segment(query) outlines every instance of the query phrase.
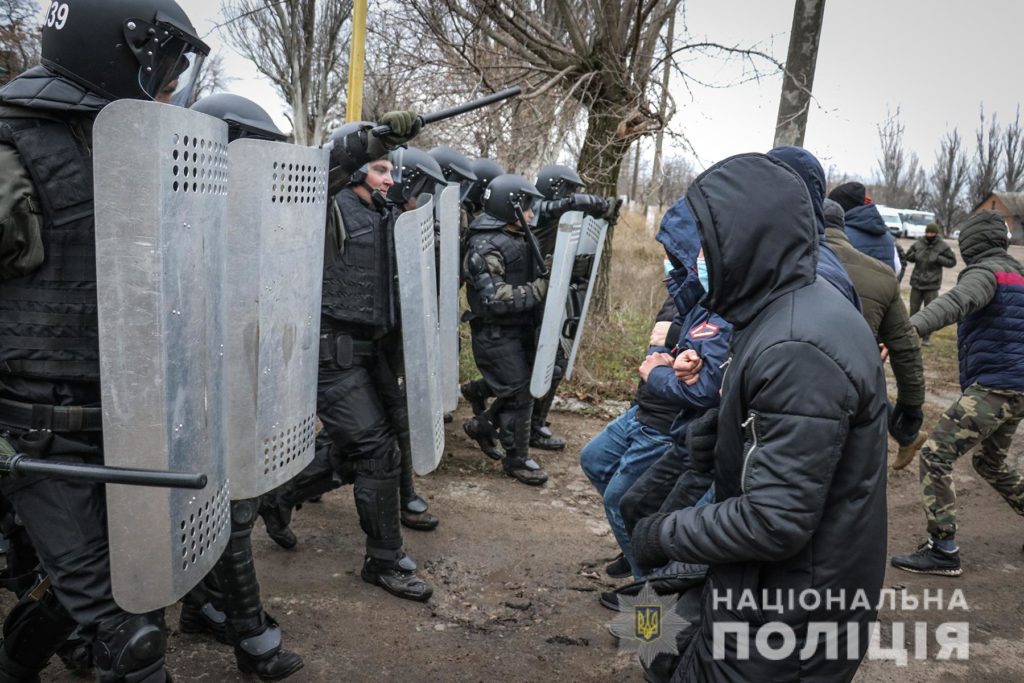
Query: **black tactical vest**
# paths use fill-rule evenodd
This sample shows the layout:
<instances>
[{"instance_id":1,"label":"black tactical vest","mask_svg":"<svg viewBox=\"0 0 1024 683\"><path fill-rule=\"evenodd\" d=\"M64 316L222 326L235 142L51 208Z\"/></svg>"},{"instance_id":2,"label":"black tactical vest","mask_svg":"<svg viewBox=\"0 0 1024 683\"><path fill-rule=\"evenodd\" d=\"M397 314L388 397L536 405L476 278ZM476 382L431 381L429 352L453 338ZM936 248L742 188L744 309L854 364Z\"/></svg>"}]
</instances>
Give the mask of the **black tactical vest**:
<instances>
[{"instance_id":1,"label":"black tactical vest","mask_svg":"<svg viewBox=\"0 0 1024 683\"><path fill-rule=\"evenodd\" d=\"M510 234L505 229L471 231L467 246L467 254L475 252L482 257L491 252L498 251L503 259L505 269L504 282L513 286L524 285L536 279L533 258L526 240L523 236ZM473 319L481 320L486 323L502 325L517 325L534 322L536 313L529 311L499 316L492 315L481 303L480 293L467 273L467 298Z\"/></svg>"},{"instance_id":2,"label":"black tactical vest","mask_svg":"<svg viewBox=\"0 0 1024 683\"><path fill-rule=\"evenodd\" d=\"M365 205L352 188L348 187L340 191L335 197L344 225L343 247L336 253L325 255L322 302L322 313L325 323L334 329L350 329L354 326L362 326L364 331L375 338L394 329L397 324L397 312L393 239L390 216Z\"/></svg>"},{"instance_id":3,"label":"black tactical vest","mask_svg":"<svg viewBox=\"0 0 1024 683\"><path fill-rule=\"evenodd\" d=\"M30 275L0 282L0 375L58 381L99 381L99 368L92 162L90 150L76 139L69 125L63 122L36 118L0 118L0 142L15 147L34 185L41 207L43 221L42 234L45 261Z\"/></svg>"}]
</instances>

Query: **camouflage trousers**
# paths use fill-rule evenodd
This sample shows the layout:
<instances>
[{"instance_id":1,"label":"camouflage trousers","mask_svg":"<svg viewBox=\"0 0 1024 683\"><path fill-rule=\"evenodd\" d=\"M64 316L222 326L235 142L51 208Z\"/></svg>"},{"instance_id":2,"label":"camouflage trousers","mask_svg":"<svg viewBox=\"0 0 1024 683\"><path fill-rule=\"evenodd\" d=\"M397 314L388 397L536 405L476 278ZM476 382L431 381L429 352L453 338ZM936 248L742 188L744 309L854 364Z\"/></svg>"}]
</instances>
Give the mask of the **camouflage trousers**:
<instances>
[{"instance_id":1,"label":"camouflage trousers","mask_svg":"<svg viewBox=\"0 0 1024 683\"><path fill-rule=\"evenodd\" d=\"M1012 439L1024 414L1024 392L992 389L975 384L968 387L961 396L944 414L931 432L920 453L920 474L929 533L932 537L940 539L952 538L956 531L956 495L951 473L955 461L962 455L977 447L972 457L973 467L1006 501L1016 513L1024 516L1024 478L1007 460Z\"/></svg>"}]
</instances>

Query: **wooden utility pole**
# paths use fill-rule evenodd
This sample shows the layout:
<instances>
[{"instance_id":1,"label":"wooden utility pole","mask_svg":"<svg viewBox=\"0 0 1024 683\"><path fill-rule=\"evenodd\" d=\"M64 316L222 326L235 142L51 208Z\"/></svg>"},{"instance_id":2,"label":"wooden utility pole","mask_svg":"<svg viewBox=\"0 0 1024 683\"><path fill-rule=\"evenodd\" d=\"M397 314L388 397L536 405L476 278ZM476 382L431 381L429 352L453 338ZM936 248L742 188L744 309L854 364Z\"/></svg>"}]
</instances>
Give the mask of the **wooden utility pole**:
<instances>
[{"instance_id":1,"label":"wooden utility pole","mask_svg":"<svg viewBox=\"0 0 1024 683\"><path fill-rule=\"evenodd\" d=\"M825 0L795 0L795 7L775 133L774 146L792 145L803 146L825 6Z\"/></svg>"},{"instance_id":2,"label":"wooden utility pole","mask_svg":"<svg viewBox=\"0 0 1024 683\"><path fill-rule=\"evenodd\" d=\"M367 10L367 0L354 0L352 12L352 31L346 109L346 122L362 120L364 71L365 63L365 45Z\"/></svg>"}]
</instances>

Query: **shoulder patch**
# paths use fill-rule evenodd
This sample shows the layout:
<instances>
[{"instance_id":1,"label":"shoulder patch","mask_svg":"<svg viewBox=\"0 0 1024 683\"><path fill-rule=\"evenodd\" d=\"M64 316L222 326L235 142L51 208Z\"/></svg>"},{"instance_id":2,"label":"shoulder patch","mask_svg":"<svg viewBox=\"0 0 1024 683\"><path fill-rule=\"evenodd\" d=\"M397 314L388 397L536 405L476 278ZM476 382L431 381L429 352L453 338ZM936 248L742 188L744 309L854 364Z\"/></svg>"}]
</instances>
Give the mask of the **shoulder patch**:
<instances>
[{"instance_id":1,"label":"shoulder patch","mask_svg":"<svg viewBox=\"0 0 1024 683\"><path fill-rule=\"evenodd\" d=\"M690 330L688 333L688 337L695 339L707 339L715 337L719 334L720 328L721 327L709 322L704 322Z\"/></svg>"}]
</instances>

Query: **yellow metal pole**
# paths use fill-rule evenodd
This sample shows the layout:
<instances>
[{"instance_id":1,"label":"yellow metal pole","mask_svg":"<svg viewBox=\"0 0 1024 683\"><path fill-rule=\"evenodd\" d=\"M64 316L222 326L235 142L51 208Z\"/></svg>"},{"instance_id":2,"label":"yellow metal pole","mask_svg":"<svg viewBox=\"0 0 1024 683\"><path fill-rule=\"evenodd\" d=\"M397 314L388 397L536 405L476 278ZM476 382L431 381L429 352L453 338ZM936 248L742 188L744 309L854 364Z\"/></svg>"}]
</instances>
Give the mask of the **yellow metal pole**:
<instances>
[{"instance_id":1,"label":"yellow metal pole","mask_svg":"<svg viewBox=\"0 0 1024 683\"><path fill-rule=\"evenodd\" d=\"M365 44L367 9L367 0L354 0L352 12L352 30L346 113L346 122L362 120L363 85L364 79L365 53Z\"/></svg>"}]
</instances>

